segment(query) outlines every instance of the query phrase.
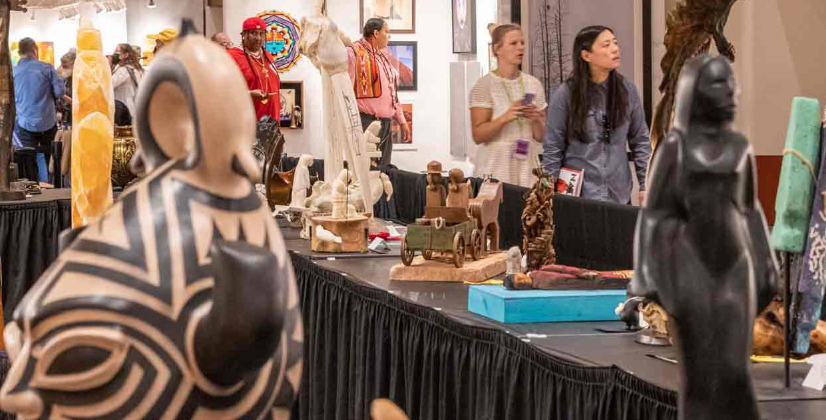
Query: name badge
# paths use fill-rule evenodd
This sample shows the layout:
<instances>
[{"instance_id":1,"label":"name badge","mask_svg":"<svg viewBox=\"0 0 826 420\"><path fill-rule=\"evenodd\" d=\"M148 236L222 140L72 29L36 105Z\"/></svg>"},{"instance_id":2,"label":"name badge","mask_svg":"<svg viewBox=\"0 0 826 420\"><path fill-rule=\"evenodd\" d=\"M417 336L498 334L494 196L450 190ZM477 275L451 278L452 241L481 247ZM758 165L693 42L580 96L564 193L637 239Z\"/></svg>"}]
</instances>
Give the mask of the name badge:
<instances>
[{"instance_id":1,"label":"name badge","mask_svg":"<svg viewBox=\"0 0 826 420\"><path fill-rule=\"evenodd\" d=\"M514 148L513 157L520 160L527 160L528 158L530 144L527 140L518 139L514 144Z\"/></svg>"}]
</instances>

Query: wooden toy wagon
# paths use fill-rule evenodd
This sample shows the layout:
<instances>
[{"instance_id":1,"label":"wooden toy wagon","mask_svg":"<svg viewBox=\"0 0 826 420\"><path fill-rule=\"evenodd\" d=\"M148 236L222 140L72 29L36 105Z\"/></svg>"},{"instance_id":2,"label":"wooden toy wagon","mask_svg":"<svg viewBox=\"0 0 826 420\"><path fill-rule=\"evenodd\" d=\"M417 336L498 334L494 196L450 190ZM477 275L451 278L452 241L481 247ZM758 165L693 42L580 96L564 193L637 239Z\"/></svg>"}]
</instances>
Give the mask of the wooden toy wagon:
<instances>
[{"instance_id":1,"label":"wooden toy wagon","mask_svg":"<svg viewBox=\"0 0 826 420\"><path fill-rule=\"evenodd\" d=\"M433 258L435 252L451 252L454 265L459 269L463 266L466 253L470 253L471 257L475 260L481 259L484 248L482 242L482 235L478 228L476 219L468 217L467 208L435 207L427 207L425 218L417 219L416 223L408 225L407 233L401 247L401 258L404 265L411 266L416 250L421 251L424 259L429 260Z\"/></svg>"}]
</instances>

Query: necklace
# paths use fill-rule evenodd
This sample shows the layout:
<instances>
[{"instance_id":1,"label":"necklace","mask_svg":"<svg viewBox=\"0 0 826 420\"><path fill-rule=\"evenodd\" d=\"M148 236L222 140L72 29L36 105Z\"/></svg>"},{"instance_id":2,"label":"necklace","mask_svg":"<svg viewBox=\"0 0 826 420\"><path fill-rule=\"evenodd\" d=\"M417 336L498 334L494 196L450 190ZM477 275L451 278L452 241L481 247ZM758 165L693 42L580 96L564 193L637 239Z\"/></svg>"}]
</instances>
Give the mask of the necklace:
<instances>
[{"instance_id":1,"label":"necklace","mask_svg":"<svg viewBox=\"0 0 826 420\"><path fill-rule=\"evenodd\" d=\"M502 77L498 69L493 72L499 78L508 101L508 109L513 101L510 94L507 84L505 82L505 78ZM521 97L525 98L525 86L522 72L520 72L518 79L520 84L521 92ZM524 133L523 132L524 122L522 117L518 117L516 121L519 127L519 134L521 138Z\"/></svg>"},{"instance_id":2,"label":"necklace","mask_svg":"<svg viewBox=\"0 0 826 420\"><path fill-rule=\"evenodd\" d=\"M255 54L248 51L248 53L253 59L257 64L261 65L261 70L264 81L262 88L263 88L265 97L259 101L263 104L267 104L269 100L269 73L267 70L267 65L266 60L262 56L261 51Z\"/></svg>"}]
</instances>

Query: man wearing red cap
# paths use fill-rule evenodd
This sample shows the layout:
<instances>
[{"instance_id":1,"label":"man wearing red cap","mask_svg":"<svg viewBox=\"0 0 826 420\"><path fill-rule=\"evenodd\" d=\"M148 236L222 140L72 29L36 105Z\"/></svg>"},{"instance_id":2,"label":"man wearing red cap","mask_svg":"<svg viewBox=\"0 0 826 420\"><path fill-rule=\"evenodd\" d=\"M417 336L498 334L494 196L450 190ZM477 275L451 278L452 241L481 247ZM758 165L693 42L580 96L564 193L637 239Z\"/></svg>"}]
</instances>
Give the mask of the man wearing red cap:
<instances>
[{"instance_id":1,"label":"man wearing red cap","mask_svg":"<svg viewBox=\"0 0 826 420\"><path fill-rule=\"evenodd\" d=\"M233 57L242 72L249 88L258 120L267 115L279 121L280 107L280 79L271 56L264 48L267 25L261 18L253 17L243 21L242 46L228 49L229 54Z\"/></svg>"}]
</instances>

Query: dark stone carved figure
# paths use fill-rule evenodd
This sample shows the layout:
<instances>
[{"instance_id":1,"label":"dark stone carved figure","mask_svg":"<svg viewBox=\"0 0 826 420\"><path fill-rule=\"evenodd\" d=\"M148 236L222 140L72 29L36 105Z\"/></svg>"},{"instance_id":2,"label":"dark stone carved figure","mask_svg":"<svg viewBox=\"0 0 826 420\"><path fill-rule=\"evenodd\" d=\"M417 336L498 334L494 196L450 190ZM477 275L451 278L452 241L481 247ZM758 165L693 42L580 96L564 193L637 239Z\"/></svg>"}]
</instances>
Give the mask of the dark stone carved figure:
<instances>
[{"instance_id":1,"label":"dark stone carved figure","mask_svg":"<svg viewBox=\"0 0 826 420\"><path fill-rule=\"evenodd\" d=\"M768 243L765 217L757 198L754 156L750 145L743 135L732 130L736 106L735 83L731 66L725 58L701 56L688 62L680 77L675 126L655 153L647 207L640 212L635 239L635 273L630 288L633 295L646 297L662 305L671 317L669 326L676 334L681 357L682 380L679 404L680 418L696 420L759 419L759 413L749 371L749 360L755 314L769 304L775 293L778 267Z\"/></svg>"},{"instance_id":2,"label":"dark stone carved figure","mask_svg":"<svg viewBox=\"0 0 826 420\"><path fill-rule=\"evenodd\" d=\"M220 47L191 32L191 21L178 39L157 56L144 79L137 98L137 127L147 176L127 190L97 223L62 237L63 251L16 309L4 335L13 365L0 392L0 407L25 419L95 418L100 419L288 419L301 377L303 332L294 275L281 233L251 181L261 175L252 153L255 121L246 86L232 61Z\"/></svg>"}]
</instances>

